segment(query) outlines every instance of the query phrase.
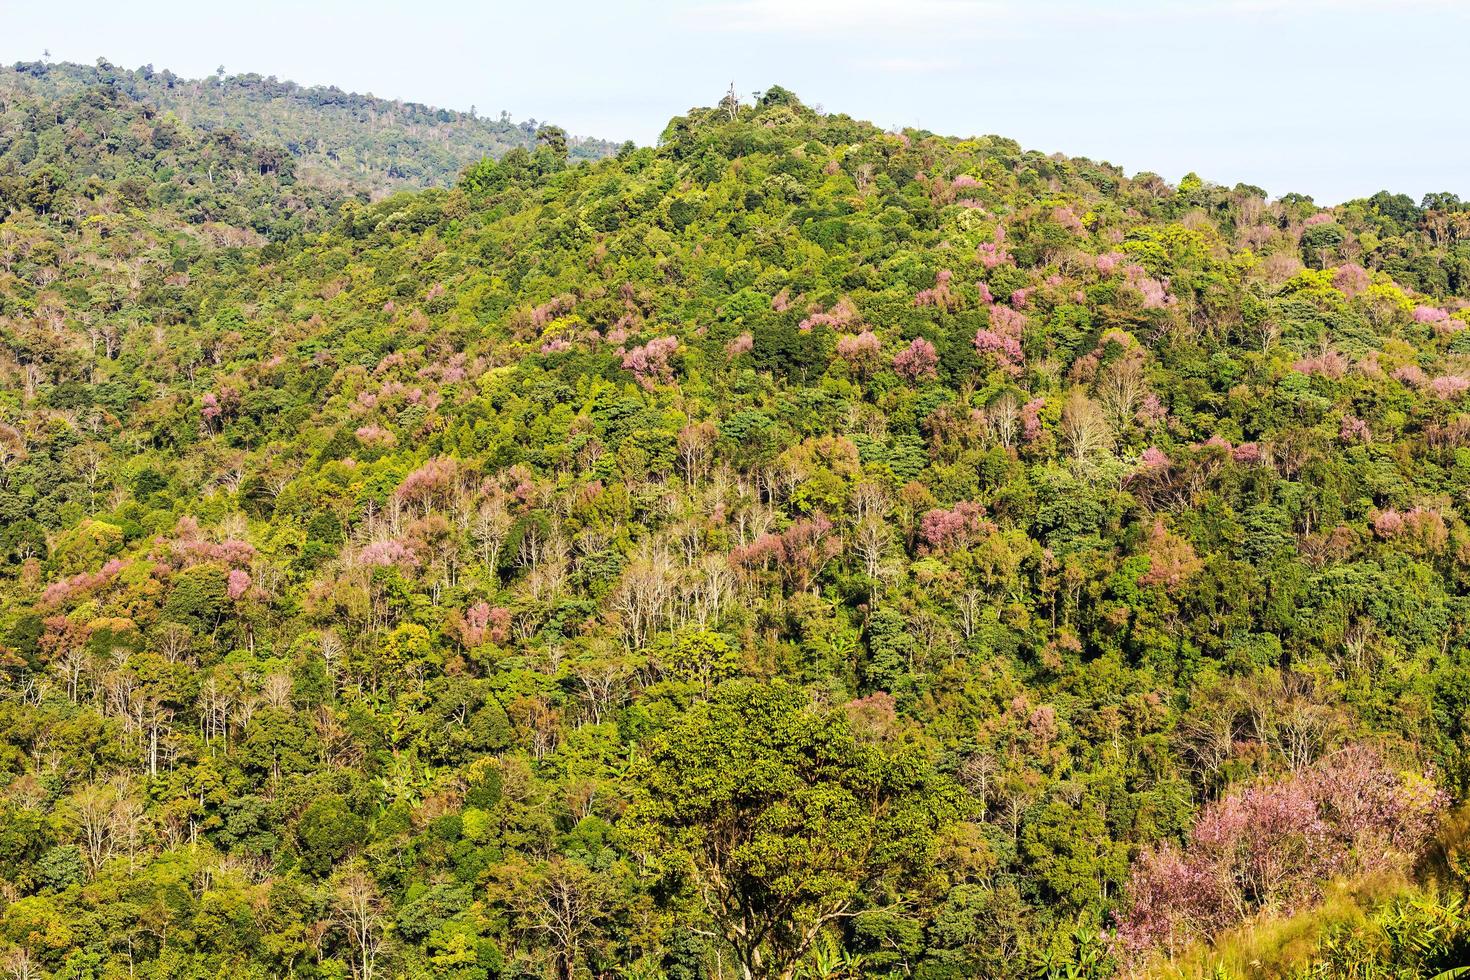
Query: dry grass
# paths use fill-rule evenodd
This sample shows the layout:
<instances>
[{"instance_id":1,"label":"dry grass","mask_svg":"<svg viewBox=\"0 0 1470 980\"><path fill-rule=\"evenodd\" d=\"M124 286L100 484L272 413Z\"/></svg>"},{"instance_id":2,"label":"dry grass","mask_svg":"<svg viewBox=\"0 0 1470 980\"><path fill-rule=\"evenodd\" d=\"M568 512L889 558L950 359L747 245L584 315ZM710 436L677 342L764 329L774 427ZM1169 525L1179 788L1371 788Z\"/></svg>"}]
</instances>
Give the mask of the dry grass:
<instances>
[{"instance_id":1,"label":"dry grass","mask_svg":"<svg viewBox=\"0 0 1470 980\"><path fill-rule=\"evenodd\" d=\"M1289 915L1265 913L1218 936L1213 944L1201 944L1171 960L1155 961L1134 974L1140 980L1283 980L1294 975L1311 960L1326 933L1337 927L1355 928L1369 925L1371 909L1416 891L1416 886L1401 874L1381 874L1331 884L1322 902L1308 910Z\"/></svg>"}]
</instances>

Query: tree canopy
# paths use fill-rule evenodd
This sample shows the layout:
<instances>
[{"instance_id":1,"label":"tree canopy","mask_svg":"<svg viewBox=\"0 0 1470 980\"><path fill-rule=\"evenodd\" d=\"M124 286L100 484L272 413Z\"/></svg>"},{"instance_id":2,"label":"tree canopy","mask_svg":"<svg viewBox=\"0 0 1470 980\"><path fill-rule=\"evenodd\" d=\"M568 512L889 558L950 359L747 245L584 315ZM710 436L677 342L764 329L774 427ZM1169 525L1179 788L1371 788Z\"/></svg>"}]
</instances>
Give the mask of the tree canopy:
<instances>
[{"instance_id":1,"label":"tree canopy","mask_svg":"<svg viewBox=\"0 0 1470 980\"><path fill-rule=\"evenodd\" d=\"M1470 789L1470 522L1470 209L1451 193L1316 205L1308 198L1037 153L1001 136L951 138L820 112L781 87L675 117L657 145L603 153L550 125L488 129L472 119L240 75L193 82L103 66L19 66L0 86L0 965L14 976L320 978L1106 977L1227 955L1242 923L1291 919L1301 976L1367 963L1433 974L1465 951L1459 804ZM388 174L395 126L446 126L446 153L404 153L413 173ZM1394 944L1426 922L1439 945ZM320 147L292 142L328 118Z\"/></svg>"}]
</instances>

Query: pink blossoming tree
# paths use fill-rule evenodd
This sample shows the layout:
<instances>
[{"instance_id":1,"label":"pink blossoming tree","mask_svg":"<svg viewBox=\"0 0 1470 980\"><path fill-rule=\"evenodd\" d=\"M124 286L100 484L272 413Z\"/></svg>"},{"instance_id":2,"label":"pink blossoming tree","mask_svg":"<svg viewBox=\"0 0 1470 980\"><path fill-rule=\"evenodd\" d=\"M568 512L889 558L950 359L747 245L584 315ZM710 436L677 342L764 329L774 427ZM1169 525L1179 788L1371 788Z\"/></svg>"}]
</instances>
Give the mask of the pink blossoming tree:
<instances>
[{"instance_id":1,"label":"pink blossoming tree","mask_svg":"<svg viewBox=\"0 0 1470 980\"><path fill-rule=\"evenodd\" d=\"M939 361L935 346L923 337L918 337L911 341L909 346L895 356L893 360L893 366L896 373L909 382L915 383L936 378Z\"/></svg>"},{"instance_id":2,"label":"pink blossoming tree","mask_svg":"<svg viewBox=\"0 0 1470 980\"><path fill-rule=\"evenodd\" d=\"M1279 781L1248 786L1204 807L1183 847L1166 842L1143 850L1132 871L1122 911L1117 915L1116 949L1127 960L1136 961L1156 951L1172 954L1191 942L1205 940L1263 909L1288 913L1318 899L1322 885L1333 876L1404 866L1426 843L1446 799L1423 780L1398 774L1373 748L1352 744Z\"/></svg>"}]
</instances>

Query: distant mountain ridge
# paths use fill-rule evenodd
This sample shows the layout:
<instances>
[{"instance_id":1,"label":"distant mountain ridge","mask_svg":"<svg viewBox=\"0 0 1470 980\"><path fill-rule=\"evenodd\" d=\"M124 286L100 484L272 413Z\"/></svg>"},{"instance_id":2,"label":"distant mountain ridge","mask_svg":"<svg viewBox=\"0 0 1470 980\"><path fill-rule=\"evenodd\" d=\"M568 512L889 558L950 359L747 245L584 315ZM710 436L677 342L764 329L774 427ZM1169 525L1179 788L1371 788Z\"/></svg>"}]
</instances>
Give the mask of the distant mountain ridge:
<instances>
[{"instance_id":1,"label":"distant mountain ridge","mask_svg":"<svg viewBox=\"0 0 1470 980\"><path fill-rule=\"evenodd\" d=\"M96 65L18 61L9 70L37 95L59 97L98 85L111 85L130 97L177 116L184 124L203 130L236 129L253 141L278 143L298 159L301 175L350 185L377 194L411 187L448 186L466 166L487 156L498 158L514 147L534 148L537 130L546 124L531 118L517 123L504 113L491 117L345 91L334 86L307 86L250 73L190 79L147 65L132 71L100 59ZM571 159L595 159L611 155L618 145L603 139L568 137L567 144Z\"/></svg>"}]
</instances>

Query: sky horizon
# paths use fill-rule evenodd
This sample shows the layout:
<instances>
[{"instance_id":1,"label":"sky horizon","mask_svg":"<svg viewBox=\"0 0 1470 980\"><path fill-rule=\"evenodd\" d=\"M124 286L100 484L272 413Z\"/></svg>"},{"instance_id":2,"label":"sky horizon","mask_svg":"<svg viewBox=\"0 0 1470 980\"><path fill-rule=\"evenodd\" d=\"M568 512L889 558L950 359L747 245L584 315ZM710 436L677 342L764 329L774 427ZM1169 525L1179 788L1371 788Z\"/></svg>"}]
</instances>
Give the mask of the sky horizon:
<instances>
[{"instance_id":1,"label":"sky horizon","mask_svg":"<svg viewBox=\"0 0 1470 980\"><path fill-rule=\"evenodd\" d=\"M718 101L732 80L742 98L779 83L814 105L890 127L914 126L950 136L1000 134L1038 151L1088 157L1176 181L1190 170L1219 185L1255 184L1274 196L1303 192L1325 206L1385 189L1418 199L1432 191L1470 196L1470 65L1460 50L1470 31L1470 4L1446 0L1202 0L1184 5L1155 0L694 0L682 3L471 3L467 0L324 0L304 5L262 0L247 9L216 9L174 0L121 5L85 0L49 5L0 0L6 31L0 59L93 62L100 56L128 69L148 64L194 78L218 67L462 110L552 121L579 135L651 144L671 116Z\"/></svg>"}]
</instances>

